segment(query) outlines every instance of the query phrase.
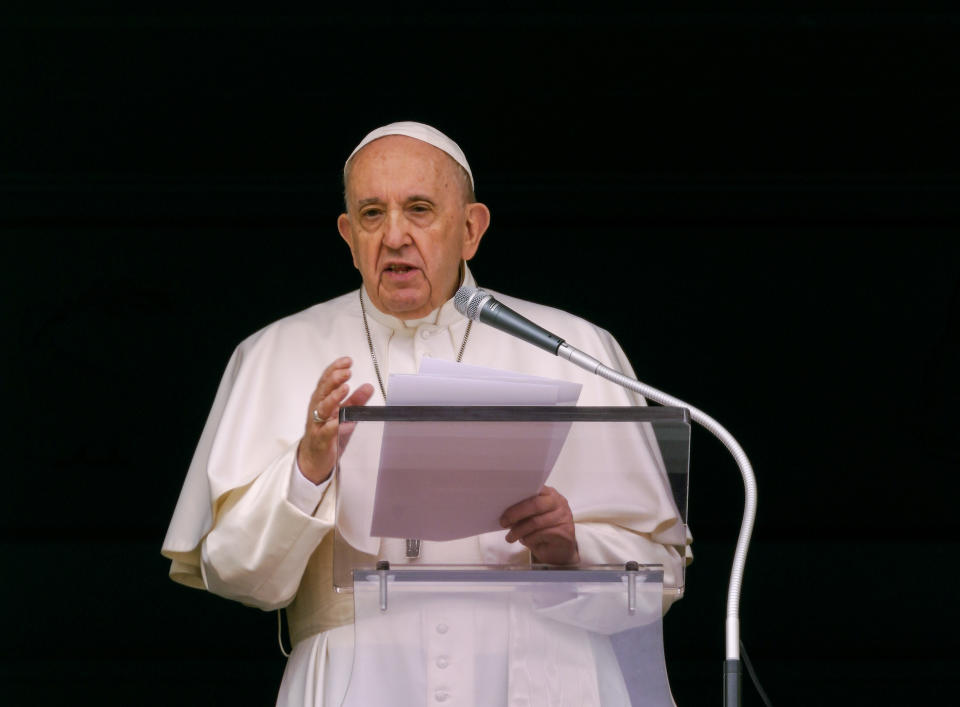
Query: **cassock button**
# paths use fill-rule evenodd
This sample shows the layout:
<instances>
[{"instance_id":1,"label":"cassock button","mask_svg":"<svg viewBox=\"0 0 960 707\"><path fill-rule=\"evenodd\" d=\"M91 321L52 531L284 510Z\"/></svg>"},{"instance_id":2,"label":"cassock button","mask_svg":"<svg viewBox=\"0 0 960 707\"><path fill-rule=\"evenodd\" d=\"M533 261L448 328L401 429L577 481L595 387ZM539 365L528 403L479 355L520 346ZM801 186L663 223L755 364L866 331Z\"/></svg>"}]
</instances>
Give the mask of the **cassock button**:
<instances>
[{"instance_id":1,"label":"cassock button","mask_svg":"<svg viewBox=\"0 0 960 707\"><path fill-rule=\"evenodd\" d=\"M437 667L441 669L448 667L449 661L446 656L441 656L437 658L436 663Z\"/></svg>"},{"instance_id":2,"label":"cassock button","mask_svg":"<svg viewBox=\"0 0 960 707\"><path fill-rule=\"evenodd\" d=\"M435 697L436 701L441 702L445 701L450 697L449 693L443 690L437 690L435 693Z\"/></svg>"},{"instance_id":3,"label":"cassock button","mask_svg":"<svg viewBox=\"0 0 960 707\"><path fill-rule=\"evenodd\" d=\"M447 633L449 629L448 625L444 623L441 623L436 626L436 629L437 633L441 634L445 634Z\"/></svg>"}]
</instances>

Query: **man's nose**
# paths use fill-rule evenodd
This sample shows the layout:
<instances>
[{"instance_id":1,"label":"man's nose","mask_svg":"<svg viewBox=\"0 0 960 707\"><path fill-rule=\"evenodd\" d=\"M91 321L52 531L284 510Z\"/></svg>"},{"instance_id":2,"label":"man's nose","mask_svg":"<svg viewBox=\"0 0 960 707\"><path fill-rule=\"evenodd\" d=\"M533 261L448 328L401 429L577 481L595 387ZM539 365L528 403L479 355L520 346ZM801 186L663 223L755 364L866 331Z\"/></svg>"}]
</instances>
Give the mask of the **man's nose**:
<instances>
[{"instance_id":1,"label":"man's nose","mask_svg":"<svg viewBox=\"0 0 960 707\"><path fill-rule=\"evenodd\" d=\"M403 210L390 210L386 220L383 241L384 245L393 249L398 249L411 242L409 231L409 224L402 211Z\"/></svg>"}]
</instances>

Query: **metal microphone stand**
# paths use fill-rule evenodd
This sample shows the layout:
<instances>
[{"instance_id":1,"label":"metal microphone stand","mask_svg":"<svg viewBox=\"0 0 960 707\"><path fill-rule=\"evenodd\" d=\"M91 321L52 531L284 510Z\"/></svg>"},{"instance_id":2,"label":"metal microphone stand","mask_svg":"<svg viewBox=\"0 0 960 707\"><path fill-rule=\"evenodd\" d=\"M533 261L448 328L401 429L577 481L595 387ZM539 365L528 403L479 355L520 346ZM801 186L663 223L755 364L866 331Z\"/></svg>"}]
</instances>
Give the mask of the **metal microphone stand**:
<instances>
[{"instance_id":1,"label":"metal microphone stand","mask_svg":"<svg viewBox=\"0 0 960 707\"><path fill-rule=\"evenodd\" d=\"M728 589L725 631L725 646L726 652L723 671L723 694L725 707L741 707L741 671L739 625L739 605L743 572L756 512L757 495L755 477L750 463L744 451L730 433L710 416L685 402L620 373L606 366L596 359L562 342L555 353L580 367L637 393L662 405L687 408L693 420L705 428L721 441L734 457L740 469L744 484L744 512L733 561Z\"/></svg>"}]
</instances>

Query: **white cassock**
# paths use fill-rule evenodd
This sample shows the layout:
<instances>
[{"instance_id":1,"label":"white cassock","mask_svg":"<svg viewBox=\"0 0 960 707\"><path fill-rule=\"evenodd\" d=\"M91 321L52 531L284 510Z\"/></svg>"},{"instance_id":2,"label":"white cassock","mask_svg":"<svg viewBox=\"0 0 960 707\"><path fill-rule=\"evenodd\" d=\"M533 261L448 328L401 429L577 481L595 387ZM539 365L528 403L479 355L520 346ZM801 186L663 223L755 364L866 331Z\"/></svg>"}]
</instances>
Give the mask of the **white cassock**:
<instances>
[{"instance_id":1,"label":"white cassock","mask_svg":"<svg viewBox=\"0 0 960 707\"><path fill-rule=\"evenodd\" d=\"M195 453L162 548L173 579L268 611L286 606L293 649L281 685L278 705L337 705L349 679L353 648L353 598L333 591L331 566L336 484L319 487L311 499L296 466L296 449L304 429L311 395L326 365L345 354L353 359L353 384L377 381L364 328L357 290L273 323L241 342L231 357ZM643 503L606 513L590 502L586 511L578 510L577 496L591 497L590 485L573 478L547 480L571 501L581 564L623 564L624 558L664 566L664 585L674 583L685 559L685 538L675 506L655 464L638 475ZM369 328L384 383L391 373L415 373L423 356L455 360L469 321L456 311L452 300L424 319L403 321L380 312L366 300ZM555 356L479 323L473 324L462 362L582 383L581 406L632 406L645 404L641 397L596 377ZM632 369L612 335L585 321L551 308L493 293L501 302L616 370L632 376ZM529 552L518 543L507 544L502 531L450 542L422 544L424 563L529 564ZM476 677L461 671L461 686L449 648L441 648L445 658L422 672L428 702L452 705L494 704L475 697ZM456 615L436 618L448 631L423 633L442 643L455 627ZM381 557L395 557L403 541L384 540ZM378 389L369 404L385 404ZM505 694L506 687L488 685L494 694ZM471 273L465 269L464 284L475 285ZM511 702L523 703L524 697L511 694ZM425 655L434 655L434 646L424 646ZM588 704L593 700L580 696L576 704Z\"/></svg>"}]
</instances>

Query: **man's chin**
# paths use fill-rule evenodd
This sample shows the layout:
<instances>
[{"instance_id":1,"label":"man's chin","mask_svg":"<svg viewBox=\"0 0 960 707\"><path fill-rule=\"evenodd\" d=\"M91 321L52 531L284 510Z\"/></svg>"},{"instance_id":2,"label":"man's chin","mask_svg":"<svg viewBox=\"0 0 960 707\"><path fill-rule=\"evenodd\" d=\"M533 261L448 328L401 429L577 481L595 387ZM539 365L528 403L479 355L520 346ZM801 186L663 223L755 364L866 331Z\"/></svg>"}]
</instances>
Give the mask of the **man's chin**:
<instances>
[{"instance_id":1,"label":"man's chin","mask_svg":"<svg viewBox=\"0 0 960 707\"><path fill-rule=\"evenodd\" d=\"M381 300L382 310L386 313L401 319L414 319L423 317L429 314L433 309L428 299L421 297L394 297L386 297Z\"/></svg>"}]
</instances>

